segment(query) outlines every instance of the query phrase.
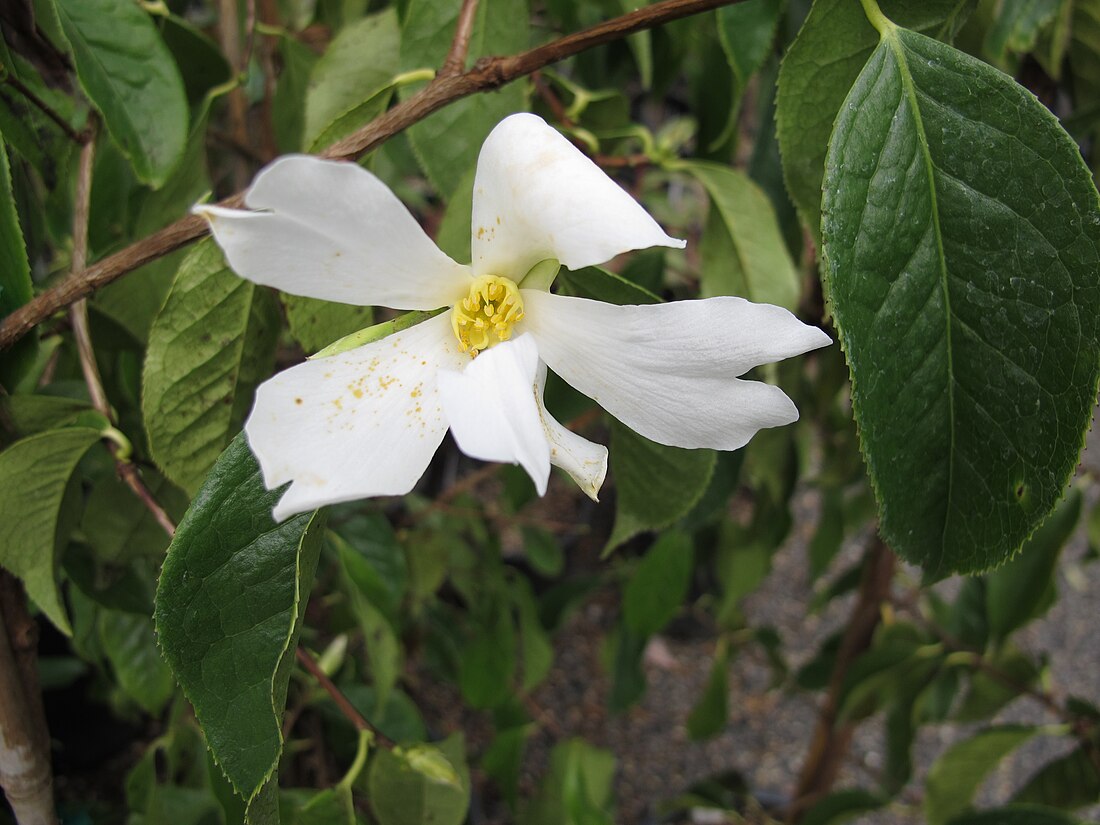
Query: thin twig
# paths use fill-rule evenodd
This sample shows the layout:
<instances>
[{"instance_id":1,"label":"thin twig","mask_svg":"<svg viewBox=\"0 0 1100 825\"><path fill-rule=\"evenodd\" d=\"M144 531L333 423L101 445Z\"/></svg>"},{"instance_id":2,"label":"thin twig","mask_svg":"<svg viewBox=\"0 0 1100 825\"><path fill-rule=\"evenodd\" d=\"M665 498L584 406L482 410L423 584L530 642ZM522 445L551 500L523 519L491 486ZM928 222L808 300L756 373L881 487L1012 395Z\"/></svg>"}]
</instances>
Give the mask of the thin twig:
<instances>
[{"instance_id":1,"label":"thin twig","mask_svg":"<svg viewBox=\"0 0 1100 825\"><path fill-rule=\"evenodd\" d=\"M452 76L461 74L465 68L470 42L475 21L478 4L478 0L463 0L459 13L453 38L449 51L439 71L439 75Z\"/></svg>"},{"instance_id":2,"label":"thin twig","mask_svg":"<svg viewBox=\"0 0 1100 825\"><path fill-rule=\"evenodd\" d=\"M81 133L76 132L67 121L57 113L31 89L24 84L9 71L3 76L3 81L10 85L34 105L53 122L74 142L81 145L90 141L90 136L88 131Z\"/></svg>"},{"instance_id":3,"label":"thin twig","mask_svg":"<svg viewBox=\"0 0 1100 825\"><path fill-rule=\"evenodd\" d=\"M310 654L303 648L299 646L296 651L297 660L316 680L330 696L340 711L353 725L359 731L371 731L377 743L387 748L392 748L395 743L370 724L324 672Z\"/></svg>"},{"instance_id":4,"label":"thin twig","mask_svg":"<svg viewBox=\"0 0 1100 825\"><path fill-rule=\"evenodd\" d=\"M836 779L850 744L854 730L852 724L838 724L841 696L848 670L857 658L870 647L874 632L881 620L881 606L888 598L895 565L895 556L876 534L865 561L857 599L844 631L831 674L827 693L821 708L793 800L787 812L787 822L797 822L810 805L828 793Z\"/></svg>"},{"instance_id":5,"label":"thin twig","mask_svg":"<svg viewBox=\"0 0 1100 825\"><path fill-rule=\"evenodd\" d=\"M70 307L70 318L81 367L92 405L113 427L117 423L101 379L90 334L86 299L80 299ZM91 139L83 145L80 153L74 209L72 265L75 272L85 268L87 254L88 222L95 148L94 131L94 120L89 127ZM114 440L108 440L107 445L115 460L117 474L126 483L169 536L174 536L175 525L153 496L141 477L137 468L127 456L120 455L120 447Z\"/></svg>"},{"instance_id":6,"label":"thin twig","mask_svg":"<svg viewBox=\"0 0 1100 825\"><path fill-rule=\"evenodd\" d=\"M685 17L745 0L664 0L514 56L482 58L468 71L456 76L439 76L417 94L397 104L361 129L330 147L321 156L332 159L355 159L372 150L393 136L455 100L480 92L493 90L544 67L608 42ZM207 222L196 216L188 216L81 271L75 271L59 285L41 294L0 321L0 351L9 348L45 318L122 276L207 234ZM243 196L238 194L220 202L221 206L232 208L242 205Z\"/></svg>"}]
</instances>

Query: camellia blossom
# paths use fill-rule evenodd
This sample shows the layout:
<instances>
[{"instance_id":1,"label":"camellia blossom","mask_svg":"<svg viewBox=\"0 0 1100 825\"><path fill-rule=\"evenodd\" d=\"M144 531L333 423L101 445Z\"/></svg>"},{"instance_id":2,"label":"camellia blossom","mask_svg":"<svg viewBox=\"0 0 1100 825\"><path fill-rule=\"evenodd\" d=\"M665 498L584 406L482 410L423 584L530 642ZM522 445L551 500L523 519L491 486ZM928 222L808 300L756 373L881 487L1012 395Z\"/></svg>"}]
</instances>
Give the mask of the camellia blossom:
<instances>
[{"instance_id":1,"label":"camellia blossom","mask_svg":"<svg viewBox=\"0 0 1100 825\"><path fill-rule=\"evenodd\" d=\"M660 443L685 448L738 449L760 429L792 423L799 416L793 402L777 387L736 377L754 367L830 344L830 337L781 308L729 296L642 306L622 306L550 293L544 278L523 280L539 262L554 258L572 271L602 263L623 252L655 246L682 248L686 242L669 237L643 208L555 130L535 115L516 114L499 123L483 144L475 176L472 215L472 264L459 265L437 248L394 194L376 177L355 164L298 156L283 156L260 172L244 199L249 211L200 206L233 269L247 279L294 294L325 300L406 310L449 309L420 324L351 350L304 362L260 385L245 431L269 489L292 482L273 512L277 520L330 503L409 492L421 476L449 427L460 450L477 459L519 463L544 494L552 464L563 469L594 499L606 475L607 449L565 429L542 404L546 366L639 434Z\"/></svg>"}]
</instances>

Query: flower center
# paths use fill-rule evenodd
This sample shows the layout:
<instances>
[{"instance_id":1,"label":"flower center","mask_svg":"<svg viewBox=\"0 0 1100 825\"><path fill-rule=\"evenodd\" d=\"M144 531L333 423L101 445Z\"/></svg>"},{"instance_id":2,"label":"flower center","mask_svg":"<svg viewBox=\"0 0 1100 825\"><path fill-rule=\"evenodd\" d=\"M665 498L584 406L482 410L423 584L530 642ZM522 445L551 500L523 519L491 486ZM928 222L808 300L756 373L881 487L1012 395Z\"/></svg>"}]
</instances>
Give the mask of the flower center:
<instances>
[{"instance_id":1,"label":"flower center","mask_svg":"<svg viewBox=\"0 0 1100 825\"><path fill-rule=\"evenodd\" d=\"M523 302L517 285L511 279L488 275L474 279L468 295L454 306L452 316L452 327L463 351L474 357L481 351L510 338L514 325L524 317Z\"/></svg>"}]
</instances>

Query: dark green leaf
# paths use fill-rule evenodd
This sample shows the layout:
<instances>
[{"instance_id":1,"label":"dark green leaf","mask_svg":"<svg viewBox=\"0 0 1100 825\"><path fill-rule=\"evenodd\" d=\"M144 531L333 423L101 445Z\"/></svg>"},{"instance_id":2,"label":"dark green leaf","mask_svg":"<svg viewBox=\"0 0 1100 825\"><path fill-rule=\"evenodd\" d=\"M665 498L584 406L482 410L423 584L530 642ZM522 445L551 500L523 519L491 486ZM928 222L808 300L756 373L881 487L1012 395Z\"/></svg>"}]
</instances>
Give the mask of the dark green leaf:
<instances>
[{"instance_id":1,"label":"dark green leaf","mask_svg":"<svg viewBox=\"0 0 1100 825\"><path fill-rule=\"evenodd\" d=\"M952 819L948 825L1085 825L1080 820L1054 809L1030 805L1011 805L1002 808L966 813Z\"/></svg>"},{"instance_id":2,"label":"dark green leaf","mask_svg":"<svg viewBox=\"0 0 1100 825\"><path fill-rule=\"evenodd\" d=\"M99 430L82 427L73 427L38 434L17 442L0 453L0 564L22 580L29 595L58 629L69 636L71 629L61 599L56 578L56 548L68 539L59 521L70 479L79 460L103 436Z\"/></svg>"},{"instance_id":3,"label":"dark green leaf","mask_svg":"<svg viewBox=\"0 0 1100 825\"><path fill-rule=\"evenodd\" d=\"M167 476L187 491L193 493L238 428L251 405L253 388L271 372L279 320L272 295L231 272L213 239L205 239L192 250L182 264L165 303L153 324L144 368L142 409L148 432L150 452Z\"/></svg>"},{"instance_id":4,"label":"dark green leaf","mask_svg":"<svg viewBox=\"0 0 1100 825\"><path fill-rule=\"evenodd\" d=\"M626 624L639 636L646 637L659 632L673 617L679 609L686 595L693 569L693 546L689 536L676 530L662 533L648 550L623 591L623 617Z\"/></svg>"},{"instance_id":5,"label":"dark green leaf","mask_svg":"<svg viewBox=\"0 0 1100 825\"><path fill-rule=\"evenodd\" d=\"M928 825L944 825L952 818L966 809L985 776L1009 753L1039 732L1040 728L1020 726L1001 726L987 729L968 739L954 745L938 758L930 769L926 780L924 810Z\"/></svg>"},{"instance_id":6,"label":"dark green leaf","mask_svg":"<svg viewBox=\"0 0 1100 825\"><path fill-rule=\"evenodd\" d=\"M881 529L894 550L934 578L952 571L979 571L1009 558L1052 509L1077 462L1100 376L1097 323L1100 318L1100 291L1093 286L1100 253L1100 215L1096 190L1074 144L1035 98L994 69L939 42L884 23L884 35L840 113L830 148L823 205L827 291L852 375L852 397L864 453L882 512Z\"/></svg>"},{"instance_id":7,"label":"dark green leaf","mask_svg":"<svg viewBox=\"0 0 1100 825\"><path fill-rule=\"evenodd\" d=\"M992 637L999 641L1049 609L1055 594L1055 571L1060 552L1078 524L1081 508L1081 496L1078 490L1072 490L1027 541L1015 558L986 576L986 600L989 630Z\"/></svg>"},{"instance_id":8,"label":"dark green leaf","mask_svg":"<svg viewBox=\"0 0 1100 825\"><path fill-rule=\"evenodd\" d=\"M711 450L688 450L660 445L637 434L613 420L610 459L617 492L615 525L607 545L608 551L642 531L663 529L688 513L705 492L715 467L715 453Z\"/></svg>"},{"instance_id":9,"label":"dark green leaf","mask_svg":"<svg viewBox=\"0 0 1100 825\"><path fill-rule=\"evenodd\" d=\"M761 67L770 52L784 3L777 0L748 0L736 5L723 7L716 11L719 37L723 50L733 72L739 89L744 89L748 81Z\"/></svg>"},{"instance_id":10,"label":"dark green leaf","mask_svg":"<svg viewBox=\"0 0 1100 825\"><path fill-rule=\"evenodd\" d=\"M801 825L841 825L852 820L859 815L878 810L885 806L889 801L881 796L865 790L855 789L848 789L833 792L808 810L800 820Z\"/></svg>"},{"instance_id":11,"label":"dark green leaf","mask_svg":"<svg viewBox=\"0 0 1100 825\"><path fill-rule=\"evenodd\" d=\"M646 645L646 637L639 635L629 625L621 624L606 639L605 657L611 678L611 685L608 697L608 705L613 712L625 711L643 696L646 688L646 677L643 667L643 657Z\"/></svg>"},{"instance_id":12,"label":"dark green leaf","mask_svg":"<svg viewBox=\"0 0 1100 825\"><path fill-rule=\"evenodd\" d=\"M816 0L797 37L784 58L778 81L776 123L787 187L805 223L816 238L820 237L822 186L827 148L834 123L845 99L879 40L858 3L847 0ZM951 32L970 4L963 0L887 0L881 4L885 14L900 25L936 36Z\"/></svg>"},{"instance_id":13,"label":"dark green leaf","mask_svg":"<svg viewBox=\"0 0 1100 825\"><path fill-rule=\"evenodd\" d=\"M73 58L81 86L101 114L112 137L130 160L138 177L156 188L163 183L181 157L187 135L188 110L183 84L173 59L147 13L129 0L57 0L57 7L65 33L72 47Z\"/></svg>"},{"instance_id":14,"label":"dark green leaf","mask_svg":"<svg viewBox=\"0 0 1100 825\"><path fill-rule=\"evenodd\" d=\"M13 197L11 177L5 143L0 133L0 320L31 299L33 291L26 248ZM13 350L4 353L0 363L0 383L12 390L33 359L37 349L37 340L35 335L27 335Z\"/></svg>"},{"instance_id":15,"label":"dark green leaf","mask_svg":"<svg viewBox=\"0 0 1100 825\"><path fill-rule=\"evenodd\" d=\"M284 306L291 335L298 341L307 355L315 354L338 339L372 325L374 316L373 308L339 303L281 293L281 300Z\"/></svg>"},{"instance_id":16,"label":"dark green leaf","mask_svg":"<svg viewBox=\"0 0 1100 825\"><path fill-rule=\"evenodd\" d=\"M578 738L556 744L550 756L550 767L536 796L523 806L517 819L520 825L563 825L568 822L577 825L610 825L613 821L611 814L612 784L615 770L615 758L610 752L590 746Z\"/></svg>"},{"instance_id":17,"label":"dark green leaf","mask_svg":"<svg viewBox=\"0 0 1100 825\"><path fill-rule=\"evenodd\" d=\"M1066 755L1055 759L1042 766L1013 797L1013 802L1042 804L1070 810L1100 802L1100 779L1093 761L1083 747L1078 747Z\"/></svg>"},{"instance_id":18,"label":"dark green leaf","mask_svg":"<svg viewBox=\"0 0 1100 825\"><path fill-rule=\"evenodd\" d=\"M590 267L574 272L562 269L556 282L563 287L563 293L619 305L658 303L661 299L650 291L618 275L600 267Z\"/></svg>"},{"instance_id":19,"label":"dark green leaf","mask_svg":"<svg viewBox=\"0 0 1100 825\"><path fill-rule=\"evenodd\" d=\"M728 645L724 640L720 640L714 656L704 692L688 717L686 725L688 734L692 740L705 739L720 733L728 721L728 682L729 654Z\"/></svg>"},{"instance_id":20,"label":"dark green leaf","mask_svg":"<svg viewBox=\"0 0 1100 825\"><path fill-rule=\"evenodd\" d=\"M158 587L155 620L161 648L202 725L209 748L238 793L251 802L276 769L282 748L281 718L303 613L312 582L323 533L323 516L305 513L275 525L270 513L283 491L265 489L259 469L243 436L238 436L222 454L179 527L164 563Z\"/></svg>"},{"instance_id":21,"label":"dark green leaf","mask_svg":"<svg viewBox=\"0 0 1100 825\"><path fill-rule=\"evenodd\" d=\"M1003 0L994 19L993 25L986 31L985 50L995 63L1002 63L1009 52L1024 53L1031 51L1035 46L1041 30L1053 20L1067 0Z\"/></svg>"},{"instance_id":22,"label":"dark green leaf","mask_svg":"<svg viewBox=\"0 0 1100 825\"><path fill-rule=\"evenodd\" d=\"M497 603L462 649L460 656L459 685L466 700L475 708L490 708L502 702L510 696L517 655L516 631L508 605L498 598Z\"/></svg>"},{"instance_id":23,"label":"dark green leaf","mask_svg":"<svg viewBox=\"0 0 1100 825\"><path fill-rule=\"evenodd\" d=\"M175 682L171 671L157 650L152 620L149 616L117 611L101 611L99 625L102 648L123 691L147 712L154 715L159 714L173 694Z\"/></svg>"}]
</instances>

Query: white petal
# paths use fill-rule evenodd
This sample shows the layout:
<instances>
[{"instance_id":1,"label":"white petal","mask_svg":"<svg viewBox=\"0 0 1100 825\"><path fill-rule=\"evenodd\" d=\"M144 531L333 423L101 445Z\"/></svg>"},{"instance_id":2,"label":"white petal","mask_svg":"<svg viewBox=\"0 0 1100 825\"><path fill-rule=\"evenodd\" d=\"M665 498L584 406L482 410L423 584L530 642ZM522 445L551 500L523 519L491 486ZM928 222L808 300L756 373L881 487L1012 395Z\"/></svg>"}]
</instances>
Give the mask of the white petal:
<instances>
[{"instance_id":1,"label":"white petal","mask_svg":"<svg viewBox=\"0 0 1100 825\"><path fill-rule=\"evenodd\" d=\"M516 114L505 119L489 134L481 150L475 178L472 214L472 265L475 275L494 274L518 280L538 261L554 257L573 270L605 262L621 252L655 246L683 247L686 242L669 237L638 203L565 138L534 114Z\"/></svg>"},{"instance_id":2,"label":"white petal","mask_svg":"<svg viewBox=\"0 0 1100 825\"><path fill-rule=\"evenodd\" d=\"M608 451L605 446L589 441L564 427L546 410L543 401L546 371L546 364L540 361L539 367L537 400L539 412L546 436L550 443L550 460L552 464L565 470L588 496L596 502L607 471Z\"/></svg>"},{"instance_id":3,"label":"white petal","mask_svg":"<svg viewBox=\"0 0 1100 825\"><path fill-rule=\"evenodd\" d=\"M294 481L273 512L277 521L322 505L378 495L399 495L409 492L421 476L448 428L437 391L438 370L460 368L470 357L459 351L447 312L414 327L363 347L327 358L305 362L273 377L258 388L253 410L245 426L248 441L261 466L265 483L270 488Z\"/></svg>"},{"instance_id":4,"label":"white petal","mask_svg":"<svg viewBox=\"0 0 1100 825\"><path fill-rule=\"evenodd\" d=\"M797 421L797 408L778 387L735 378L754 366L799 354L831 343L820 329L804 325L783 308L729 297L646 306L620 306L523 289L527 330L537 338L539 353L550 368L633 430L659 443L686 448L738 449L760 429Z\"/></svg>"},{"instance_id":5,"label":"white petal","mask_svg":"<svg viewBox=\"0 0 1100 825\"><path fill-rule=\"evenodd\" d=\"M444 372L439 375L440 397L455 440L461 450L469 456L483 460L519 463L530 475L540 495L545 493L550 470L550 449L536 403L538 355L534 339L527 334L512 341L504 342L482 352L462 372Z\"/></svg>"},{"instance_id":6,"label":"white petal","mask_svg":"<svg viewBox=\"0 0 1100 825\"><path fill-rule=\"evenodd\" d=\"M278 159L261 171L244 197L253 212L209 206L197 206L194 211L207 219L233 270L251 281L298 295L351 304L427 310L450 305L466 294L469 284L469 267L460 266L439 250L396 196L376 176L354 164L293 155Z\"/></svg>"}]
</instances>

